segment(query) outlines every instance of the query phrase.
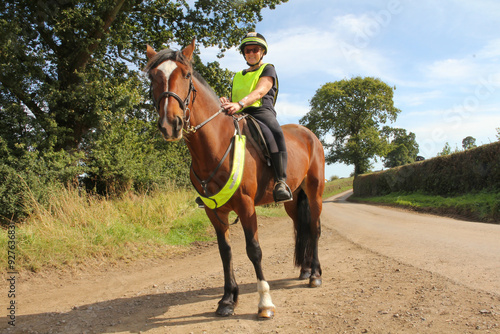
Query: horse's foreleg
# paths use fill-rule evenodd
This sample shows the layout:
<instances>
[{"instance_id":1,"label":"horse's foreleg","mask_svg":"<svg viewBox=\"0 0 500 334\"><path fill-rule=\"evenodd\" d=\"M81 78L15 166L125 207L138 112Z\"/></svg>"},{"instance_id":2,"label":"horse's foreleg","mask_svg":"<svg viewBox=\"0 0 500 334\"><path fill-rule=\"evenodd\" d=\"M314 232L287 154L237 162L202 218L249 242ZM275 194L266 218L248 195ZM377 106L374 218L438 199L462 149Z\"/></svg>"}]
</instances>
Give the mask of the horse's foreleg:
<instances>
[{"instance_id":1,"label":"horse's foreleg","mask_svg":"<svg viewBox=\"0 0 500 334\"><path fill-rule=\"evenodd\" d=\"M229 230L228 226L222 225L216 217L217 222L214 225L216 232L219 251L223 265L224 277L224 294L222 298L219 302L216 314L220 316L229 316L234 314L234 310L238 300L239 289L235 279L232 262L232 253L229 241Z\"/></svg>"},{"instance_id":2,"label":"horse's foreleg","mask_svg":"<svg viewBox=\"0 0 500 334\"><path fill-rule=\"evenodd\" d=\"M257 289L259 294L258 315L259 318L268 319L273 318L275 311L275 306L272 302L269 285L265 280L262 269L262 253L257 234L257 224L255 212L249 220L242 219L242 224L244 228L246 241L246 248L247 254L254 267L258 281L257 284Z\"/></svg>"}]
</instances>

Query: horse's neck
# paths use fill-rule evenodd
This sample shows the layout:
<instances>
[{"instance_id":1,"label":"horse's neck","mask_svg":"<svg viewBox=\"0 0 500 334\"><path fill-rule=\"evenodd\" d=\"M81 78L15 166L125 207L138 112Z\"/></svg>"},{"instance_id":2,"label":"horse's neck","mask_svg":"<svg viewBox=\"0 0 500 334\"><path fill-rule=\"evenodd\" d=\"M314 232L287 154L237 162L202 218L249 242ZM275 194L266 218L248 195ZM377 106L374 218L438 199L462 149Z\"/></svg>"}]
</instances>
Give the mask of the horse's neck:
<instances>
[{"instance_id":1,"label":"horse's neck","mask_svg":"<svg viewBox=\"0 0 500 334\"><path fill-rule=\"evenodd\" d=\"M198 175L202 178L206 178L218 165L230 144L232 136L234 135L234 126L231 118L222 113L204 125L196 132L192 134L187 138L186 143L191 154L193 168ZM219 100L215 101L210 95L206 96L199 95L195 103L192 107L191 114L192 127L198 125L210 118L211 116L219 111L220 105ZM228 164L225 162L221 168ZM200 94L201 89L197 88Z\"/></svg>"}]
</instances>

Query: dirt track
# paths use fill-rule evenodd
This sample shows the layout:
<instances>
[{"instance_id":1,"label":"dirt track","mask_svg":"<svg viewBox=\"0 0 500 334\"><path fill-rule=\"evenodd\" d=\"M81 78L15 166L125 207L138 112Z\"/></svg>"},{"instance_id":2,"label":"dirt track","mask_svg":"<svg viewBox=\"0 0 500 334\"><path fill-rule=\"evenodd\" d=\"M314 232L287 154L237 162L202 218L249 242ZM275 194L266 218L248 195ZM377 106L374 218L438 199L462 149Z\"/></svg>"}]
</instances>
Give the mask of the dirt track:
<instances>
[{"instance_id":1,"label":"dirt track","mask_svg":"<svg viewBox=\"0 0 500 334\"><path fill-rule=\"evenodd\" d=\"M255 277L251 263L246 257L243 235L239 224L231 228L235 271L240 288L240 301L234 316L227 318L216 317L214 311L222 293L223 279L221 263L215 243L201 245L182 256L70 274L50 274L18 282L16 326L6 330L6 293L2 293L2 307L4 314L0 326L3 333L326 333L500 333L500 241L500 226L467 222L329 199L325 201L320 252L323 274L323 287L316 289L306 288L306 282L297 280L298 270L293 267L293 229L289 219L259 219L260 239L264 254L264 271L271 287L271 293L278 312L273 320L259 321L256 316L258 298ZM1 291L8 291L3 281Z\"/></svg>"}]
</instances>

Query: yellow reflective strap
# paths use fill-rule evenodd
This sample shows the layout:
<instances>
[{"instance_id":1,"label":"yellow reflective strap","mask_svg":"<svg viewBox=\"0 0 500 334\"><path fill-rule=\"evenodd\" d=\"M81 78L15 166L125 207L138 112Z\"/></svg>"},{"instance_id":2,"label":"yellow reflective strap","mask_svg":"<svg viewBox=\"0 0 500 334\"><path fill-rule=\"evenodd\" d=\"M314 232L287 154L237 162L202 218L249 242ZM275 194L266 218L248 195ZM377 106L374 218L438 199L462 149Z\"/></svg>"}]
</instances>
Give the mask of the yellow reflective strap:
<instances>
[{"instance_id":1,"label":"yellow reflective strap","mask_svg":"<svg viewBox=\"0 0 500 334\"><path fill-rule=\"evenodd\" d=\"M234 146L233 165L230 177L224 187L216 194L210 197L206 197L200 196L203 201L207 207L211 209L215 209L222 206L233 196L235 192L238 188L241 182L243 174L245 159L245 153L246 137L243 135L235 135L234 139L235 141Z\"/></svg>"}]
</instances>

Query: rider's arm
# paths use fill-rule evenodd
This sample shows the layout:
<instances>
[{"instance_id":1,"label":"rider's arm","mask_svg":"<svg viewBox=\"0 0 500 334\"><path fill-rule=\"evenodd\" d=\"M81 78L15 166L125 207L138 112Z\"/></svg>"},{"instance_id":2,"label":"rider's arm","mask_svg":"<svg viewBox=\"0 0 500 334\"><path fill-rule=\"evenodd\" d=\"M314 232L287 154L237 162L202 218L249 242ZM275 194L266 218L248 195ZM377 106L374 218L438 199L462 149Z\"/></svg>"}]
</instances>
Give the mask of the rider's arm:
<instances>
[{"instance_id":1,"label":"rider's arm","mask_svg":"<svg viewBox=\"0 0 500 334\"><path fill-rule=\"evenodd\" d=\"M256 88L245 97L239 101L222 103L222 107L227 110L228 115L232 115L247 106L251 105L255 102L261 99L265 94L269 92L273 86L273 78L266 76L260 78L256 86ZM243 106L242 106L237 102L242 102Z\"/></svg>"}]
</instances>

